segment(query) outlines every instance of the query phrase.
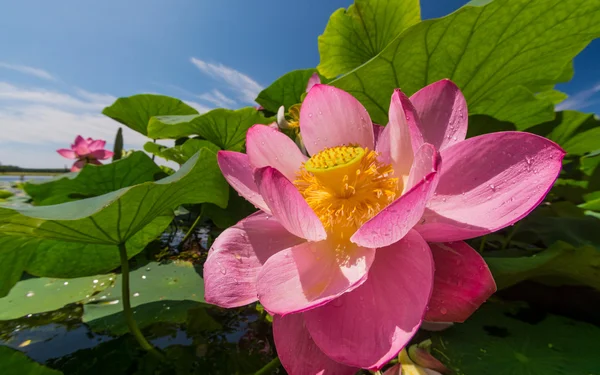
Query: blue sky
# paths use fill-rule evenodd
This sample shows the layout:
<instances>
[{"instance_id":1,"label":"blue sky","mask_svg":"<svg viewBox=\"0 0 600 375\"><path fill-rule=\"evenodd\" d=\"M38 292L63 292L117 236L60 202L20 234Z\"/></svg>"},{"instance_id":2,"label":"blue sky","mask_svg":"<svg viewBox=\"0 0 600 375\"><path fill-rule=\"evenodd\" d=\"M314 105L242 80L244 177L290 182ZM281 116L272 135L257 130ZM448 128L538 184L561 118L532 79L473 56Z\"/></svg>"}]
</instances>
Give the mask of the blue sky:
<instances>
[{"instance_id":1,"label":"blue sky","mask_svg":"<svg viewBox=\"0 0 600 375\"><path fill-rule=\"evenodd\" d=\"M351 4L350 0L256 1L234 0L205 1L195 0L106 0L95 2L75 0L24 0L5 3L1 12L0 55L0 163L32 167L61 167L69 162L55 153L56 148L66 147L78 133L111 141L118 127L117 123L100 115L101 109L117 97L146 92L176 96L203 111L216 107L234 108L252 104L253 95L290 70L313 67L319 63L317 40L333 11ZM600 114L600 73L595 62L600 55L600 44L594 41L575 61L576 74L573 81L558 87L572 96L564 106ZM444 16L465 4L468 0L421 0L423 19ZM140 148L145 138L132 132L125 132L126 147Z\"/></svg>"}]
</instances>

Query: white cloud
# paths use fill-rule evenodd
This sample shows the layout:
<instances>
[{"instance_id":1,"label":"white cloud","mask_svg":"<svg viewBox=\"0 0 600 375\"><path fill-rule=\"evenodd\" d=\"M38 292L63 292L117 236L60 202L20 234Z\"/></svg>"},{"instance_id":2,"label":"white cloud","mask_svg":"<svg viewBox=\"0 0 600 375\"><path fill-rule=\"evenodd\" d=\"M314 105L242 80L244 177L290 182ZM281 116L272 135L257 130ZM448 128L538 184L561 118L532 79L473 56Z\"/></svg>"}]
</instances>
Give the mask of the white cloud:
<instances>
[{"instance_id":1,"label":"white cloud","mask_svg":"<svg viewBox=\"0 0 600 375\"><path fill-rule=\"evenodd\" d=\"M193 101L183 100L184 103L197 110L200 114L210 111L212 108L206 106L199 103Z\"/></svg>"},{"instance_id":2,"label":"white cloud","mask_svg":"<svg viewBox=\"0 0 600 375\"><path fill-rule=\"evenodd\" d=\"M28 88L17 86L4 82L0 82L0 163L31 167L61 167L71 161L62 158L54 151L59 148L68 148L77 135L107 140L107 148L111 149L118 128L122 126L126 149L141 149L148 138L101 114L102 109L113 102L116 98L110 95L94 93L76 88L74 95L38 88Z\"/></svg>"},{"instance_id":3,"label":"white cloud","mask_svg":"<svg viewBox=\"0 0 600 375\"><path fill-rule=\"evenodd\" d=\"M594 86L589 89L581 91L571 96L564 101L557 105L555 109L558 111L567 110L580 110L600 102L598 98L591 99L596 93L600 92L600 83L596 83Z\"/></svg>"},{"instance_id":4,"label":"white cloud","mask_svg":"<svg viewBox=\"0 0 600 375\"><path fill-rule=\"evenodd\" d=\"M117 98L104 94L95 94L87 92L83 90L77 90L79 98L66 94L39 88L27 88L15 86L6 82L0 82L0 100L4 101L21 102L27 102L39 104L45 104L84 110L101 110L106 106L111 104Z\"/></svg>"},{"instance_id":5,"label":"white cloud","mask_svg":"<svg viewBox=\"0 0 600 375\"><path fill-rule=\"evenodd\" d=\"M211 103L212 103L218 107L223 107L230 108L236 105L236 101L228 97L222 93L218 90L215 89L211 92L198 95L198 98L202 99Z\"/></svg>"},{"instance_id":6,"label":"white cloud","mask_svg":"<svg viewBox=\"0 0 600 375\"><path fill-rule=\"evenodd\" d=\"M196 67L204 73L216 79L222 80L225 83L233 90L239 93L241 100L248 103L254 103L255 99L263 88L261 85L250 77L232 68L219 64L208 63L199 59L192 57L190 60Z\"/></svg>"},{"instance_id":7,"label":"white cloud","mask_svg":"<svg viewBox=\"0 0 600 375\"><path fill-rule=\"evenodd\" d=\"M4 62L0 62L0 68L10 69L11 70L16 71L33 76L43 79L54 81L57 79L52 75L46 71L41 69L31 67L23 65L13 64L9 64Z\"/></svg>"}]
</instances>

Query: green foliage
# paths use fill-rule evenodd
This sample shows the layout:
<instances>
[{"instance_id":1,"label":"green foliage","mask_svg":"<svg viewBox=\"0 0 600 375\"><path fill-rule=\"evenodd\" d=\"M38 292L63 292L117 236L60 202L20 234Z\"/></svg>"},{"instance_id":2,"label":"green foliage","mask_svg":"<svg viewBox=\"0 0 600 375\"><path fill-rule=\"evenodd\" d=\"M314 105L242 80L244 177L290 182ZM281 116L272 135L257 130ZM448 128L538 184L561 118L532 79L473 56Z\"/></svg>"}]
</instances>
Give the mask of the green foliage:
<instances>
[{"instance_id":1,"label":"green foliage","mask_svg":"<svg viewBox=\"0 0 600 375\"><path fill-rule=\"evenodd\" d=\"M361 65L377 55L403 31L420 21L420 8L418 0L397 1L393 0L357 0L346 9L339 9L332 14L323 34L319 36L318 43L321 60L318 69L324 75L331 78L341 75Z\"/></svg>"},{"instance_id":2,"label":"green foliage","mask_svg":"<svg viewBox=\"0 0 600 375\"><path fill-rule=\"evenodd\" d=\"M86 271L100 269L96 273L110 271L118 262L109 264L103 252L108 252L111 259L117 259L116 245L128 242L129 256L133 256L166 228L167 222L162 215L169 214L181 204L210 202L223 207L227 204L228 194L227 185L216 163L216 155L207 149L203 150L191 159L175 174L156 182L148 182L119 190L96 197L52 206L32 207L14 209L0 208L0 277L0 295L5 295L17 280L24 269L37 276L71 277L84 276L81 268L76 268L74 264L82 254L87 252ZM37 256L41 253L46 255L44 263ZM98 263L97 258L101 258L107 263ZM45 254L39 249L46 249Z\"/></svg>"},{"instance_id":3,"label":"green foliage","mask_svg":"<svg viewBox=\"0 0 600 375\"><path fill-rule=\"evenodd\" d=\"M387 123L387 110L393 89L399 87L409 95L428 84L448 77L461 88L467 100L470 114L483 114L514 123L520 130L545 121L551 121L554 117L552 102L538 98L532 93L547 90L548 82L558 82L564 78L566 68L576 54L600 33L600 2L585 0L497 0L480 7L464 7L446 17L421 22L402 33L374 58L351 72L331 83L351 93L366 106L374 122L383 124Z\"/></svg>"},{"instance_id":4,"label":"green foliage","mask_svg":"<svg viewBox=\"0 0 600 375\"><path fill-rule=\"evenodd\" d=\"M62 372L45 367L31 360L24 354L19 351L4 346L0 346L0 362L2 365L2 373L5 375L61 375Z\"/></svg>"},{"instance_id":5,"label":"green foliage","mask_svg":"<svg viewBox=\"0 0 600 375\"><path fill-rule=\"evenodd\" d=\"M148 135L148 124L151 118L155 116L174 115L191 115L199 113L195 109L189 106L180 100L166 96L150 94L140 94L136 95L117 99L111 106L104 108L103 114L115 120L144 135Z\"/></svg>"},{"instance_id":6,"label":"green foliage","mask_svg":"<svg viewBox=\"0 0 600 375\"><path fill-rule=\"evenodd\" d=\"M307 85L309 78L318 70L314 69L306 69L304 70L295 70L285 74L272 83L271 85L259 93L256 102L263 106L267 110L277 114L279 107L283 105L287 110L293 105L301 102L303 94L305 94Z\"/></svg>"},{"instance_id":7,"label":"green foliage","mask_svg":"<svg viewBox=\"0 0 600 375\"><path fill-rule=\"evenodd\" d=\"M191 157L203 148L208 149L216 153L220 150L216 145L208 141L194 138L186 140L183 144L170 147L163 146L153 142L147 142L144 146L144 150L169 161L173 161L181 165L188 161Z\"/></svg>"},{"instance_id":8,"label":"green foliage","mask_svg":"<svg viewBox=\"0 0 600 375\"><path fill-rule=\"evenodd\" d=\"M0 199L4 199L12 197L14 195L11 191L5 190L0 190Z\"/></svg>"},{"instance_id":9,"label":"green foliage","mask_svg":"<svg viewBox=\"0 0 600 375\"><path fill-rule=\"evenodd\" d=\"M161 116L153 118L149 123L148 133L151 138L158 139L162 139L167 138L176 139L193 135L197 135L211 142L216 145L221 149L226 150L241 151L244 145L246 133L249 128L256 124L267 124L275 120L271 118L265 118L261 112L251 107L247 107L237 110L221 109L216 109L201 115L193 116Z\"/></svg>"},{"instance_id":10,"label":"green foliage","mask_svg":"<svg viewBox=\"0 0 600 375\"><path fill-rule=\"evenodd\" d=\"M446 331L434 335L432 354L442 361L458 375L506 374L554 375L595 374L598 368L597 355L600 350L600 342L596 339L600 334L600 328L590 324L575 321L563 317L551 315L533 316L531 310L497 304L487 304L475 313L466 323L454 326Z\"/></svg>"},{"instance_id":11,"label":"green foliage","mask_svg":"<svg viewBox=\"0 0 600 375\"><path fill-rule=\"evenodd\" d=\"M34 204L42 206L58 204L85 198L94 197L105 194L124 188L153 180L163 172L144 152L136 151L126 158L112 163L99 166L90 164L83 167L81 171L61 175L50 181L46 180L30 181L24 184L24 190L32 199Z\"/></svg>"}]
</instances>

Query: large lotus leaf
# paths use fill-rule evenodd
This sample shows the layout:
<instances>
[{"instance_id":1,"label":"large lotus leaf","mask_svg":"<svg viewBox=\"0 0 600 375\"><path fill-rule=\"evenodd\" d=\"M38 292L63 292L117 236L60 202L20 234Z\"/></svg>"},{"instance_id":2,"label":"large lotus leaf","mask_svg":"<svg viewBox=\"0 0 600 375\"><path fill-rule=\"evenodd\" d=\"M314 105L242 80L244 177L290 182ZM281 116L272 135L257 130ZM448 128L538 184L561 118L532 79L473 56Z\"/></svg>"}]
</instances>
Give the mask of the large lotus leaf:
<instances>
[{"instance_id":1,"label":"large lotus leaf","mask_svg":"<svg viewBox=\"0 0 600 375\"><path fill-rule=\"evenodd\" d=\"M202 148L206 148L216 153L221 149L207 140L195 139L188 139L183 144L172 147L163 146L153 142L147 142L144 146L144 150L155 155L170 161L173 161L179 164L183 164L187 161Z\"/></svg>"},{"instance_id":2,"label":"large lotus leaf","mask_svg":"<svg viewBox=\"0 0 600 375\"><path fill-rule=\"evenodd\" d=\"M48 368L32 360L25 354L17 350L4 346L0 346L0 361L3 375L61 375L63 372Z\"/></svg>"},{"instance_id":3,"label":"large lotus leaf","mask_svg":"<svg viewBox=\"0 0 600 375\"><path fill-rule=\"evenodd\" d=\"M10 235L0 232L0 297L5 296L20 279L24 270L31 275L58 278L75 278L109 272L120 265L120 258L119 253L115 245L74 242L31 237ZM126 242L128 257L132 257L141 252L147 244L162 234L172 220L172 215L167 216L160 216L140 230Z\"/></svg>"},{"instance_id":4,"label":"large lotus leaf","mask_svg":"<svg viewBox=\"0 0 600 375\"><path fill-rule=\"evenodd\" d=\"M258 209L237 193L234 189L230 187L229 202L226 209L221 208L213 204L208 203L203 206L203 215L211 219L216 226L224 229L234 225L239 221L253 213Z\"/></svg>"},{"instance_id":5,"label":"large lotus leaf","mask_svg":"<svg viewBox=\"0 0 600 375\"><path fill-rule=\"evenodd\" d=\"M108 260L116 260L117 253L116 245L127 242L136 251L140 251L139 245L148 243L165 228L165 221L159 217L169 213L183 203L213 203L222 207L226 206L229 190L216 162L216 155L209 150L203 149L183 166L177 173L156 182L149 182L125 188L100 196L52 206L30 207L14 209L0 208L0 239L3 243L0 254L1 280L0 295L5 295L10 287L18 280L22 270L41 276L73 277L86 275L82 270L101 268L105 273ZM82 255L89 257L85 262L89 266L80 268ZM95 263L99 258L106 262ZM152 230L143 231L144 227Z\"/></svg>"},{"instance_id":6,"label":"large lotus leaf","mask_svg":"<svg viewBox=\"0 0 600 375\"><path fill-rule=\"evenodd\" d=\"M282 76L275 81L268 87L261 91L255 101L268 110L275 113L278 111L279 107L283 105L287 109L296 104L301 102L303 94L305 94L307 85L309 79L316 71L316 69L305 69L292 71Z\"/></svg>"},{"instance_id":7,"label":"large lotus leaf","mask_svg":"<svg viewBox=\"0 0 600 375\"><path fill-rule=\"evenodd\" d=\"M345 9L339 9L332 14L324 32L318 39L318 45L321 60L318 69L324 75L332 78L348 72L368 61L379 53L404 30L420 21L420 6L418 0L355 0L354 4Z\"/></svg>"},{"instance_id":8,"label":"large lotus leaf","mask_svg":"<svg viewBox=\"0 0 600 375\"><path fill-rule=\"evenodd\" d=\"M32 199L35 205L54 205L84 198L99 196L122 188L154 180L155 176L162 174L161 170L144 152L138 151L123 159L101 166L88 164L79 172L67 173L49 181L29 181L24 184L24 190Z\"/></svg>"},{"instance_id":9,"label":"large lotus leaf","mask_svg":"<svg viewBox=\"0 0 600 375\"><path fill-rule=\"evenodd\" d=\"M592 246L575 247L565 242L559 241L545 250L531 256L513 257L486 257L486 261L494 276L498 289L503 289L529 279L552 279L558 283L581 284L590 286L600 290L600 251Z\"/></svg>"},{"instance_id":10,"label":"large lotus leaf","mask_svg":"<svg viewBox=\"0 0 600 375\"><path fill-rule=\"evenodd\" d=\"M150 119L155 116L174 115L188 115L199 114L196 110L178 99L162 95L148 94L139 94L134 96L119 98L110 106L105 108L102 112L105 115L144 135L148 135L148 124Z\"/></svg>"},{"instance_id":11,"label":"large lotus leaf","mask_svg":"<svg viewBox=\"0 0 600 375\"><path fill-rule=\"evenodd\" d=\"M186 319L188 309L198 306L198 302L204 303L204 289L203 280L200 275L201 270L190 263L178 261L165 264L152 262L131 272L130 277L131 304L134 309L136 321L142 327L156 322L165 321L183 323ZM83 321L96 331L109 331L114 334L125 334L128 329L122 317L121 275L117 275L113 284L94 296L94 301L88 301L84 306Z\"/></svg>"},{"instance_id":12,"label":"large lotus leaf","mask_svg":"<svg viewBox=\"0 0 600 375\"><path fill-rule=\"evenodd\" d=\"M210 141L222 149L227 150L240 151L243 147L247 130L252 126L256 124L267 124L275 120L271 118L265 118L262 113L251 107L248 107L236 110L232 110L219 108L197 116L161 116L153 118L149 123L148 133L151 138L158 139L170 138L175 139L192 135L198 135Z\"/></svg>"},{"instance_id":13,"label":"large lotus leaf","mask_svg":"<svg viewBox=\"0 0 600 375\"><path fill-rule=\"evenodd\" d=\"M467 100L470 114L486 114L503 121L512 122L522 129L554 118L552 102L534 97L533 90L564 78L565 67L588 43L600 34L600 0L497 0L480 7L466 6L445 17L422 22L406 30L373 59L332 83L356 96L368 109L374 122L387 124L387 111L393 90L399 87L409 95L430 83L446 78L453 80L462 90Z\"/></svg>"},{"instance_id":14,"label":"large lotus leaf","mask_svg":"<svg viewBox=\"0 0 600 375\"><path fill-rule=\"evenodd\" d=\"M29 278L18 282L6 297L0 299L0 320L13 320L28 315L57 310L68 304L79 302L86 302L97 293L111 286L115 276L114 274L109 274L70 279L42 278Z\"/></svg>"},{"instance_id":15,"label":"large lotus leaf","mask_svg":"<svg viewBox=\"0 0 600 375\"><path fill-rule=\"evenodd\" d=\"M446 364L455 374L468 375L497 374L532 375L583 375L596 374L598 370L598 354L600 350L600 327L554 315L533 316L532 311L514 306L504 306L497 304L486 304L464 323L452 327L442 332L433 334L432 353Z\"/></svg>"}]
</instances>

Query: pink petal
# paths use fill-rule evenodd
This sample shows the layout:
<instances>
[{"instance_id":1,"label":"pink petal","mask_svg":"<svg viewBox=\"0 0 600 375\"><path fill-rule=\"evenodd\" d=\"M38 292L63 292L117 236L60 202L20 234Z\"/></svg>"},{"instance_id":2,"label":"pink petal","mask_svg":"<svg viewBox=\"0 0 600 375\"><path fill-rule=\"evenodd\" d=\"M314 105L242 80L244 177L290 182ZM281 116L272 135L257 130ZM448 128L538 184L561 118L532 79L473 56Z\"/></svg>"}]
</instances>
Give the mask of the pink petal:
<instances>
[{"instance_id":1,"label":"pink petal","mask_svg":"<svg viewBox=\"0 0 600 375\"><path fill-rule=\"evenodd\" d=\"M204 266L204 276L205 298L207 302L226 308L238 307L257 301L256 280L259 270L269 257L281 250L298 244L305 241L292 235L271 216L261 211L248 217L221 233L212 246Z\"/></svg>"},{"instance_id":2,"label":"pink petal","mask_svg":"<svg viewBox=\"0 0 600 375\"><path fill-rule=\"evenodd\" d=\"M383 375L402 375L402 373L401 364L397 363L384 372ZM411 375L410 373L409 375Z\"/></svg>"},{"instance_id":3,"label":"pink petal","mask_svg":"<svg viewBox=\"0 0 600 375\"><path fill-rule=\"evenodd\" d=\"M419 347L418 345L412 345L408 350L408 354L411 360L417 365L425 369L430 369L438 373L445 374L449 373L449 369L441 362L430 353L429 350L423 347Z\"/></svg>"},{"instance_id":4,"label":"pink petal","mask_svg":"<svg viewBox=\"0 0 600 375\"><path fill-rule=\"evenodd\" d=\"M256 168L270 166L278 170L291 181L296 180L296 173L308 158L302 153L291 139L283 133L264 125L255 125L248 130L246 140L246 150L251 164Z\"/></svg>"},{"instance_id":5,"label":"pink petal","mask_svg":"<svg viewBox=\"0 0 600 375\"><path fill-rule=\"evenodd\" d=\"M379 369L395 356L408 343L419 327L431 293L433 282L433 260L428 245L416 231L410 231L402 240L392 245L378 250L367 281L361 286L326 305L304 313L306 324L311 336L320 349L333 360L349 365L373 370Z\"/></svg>"},{"instance_id":6,"label":"pink petal","mask_svg":"<svg viewBox=\"0 0 600 375\"><path fill-rule=\"evenodd\" d=\"M433 146L424 142L414 155L414 160L408 176L407 182L404 187L404 191L407 191L414 187L417 183L427 176L428 174L439 170L441 161L440 155Z\"/></svg>"},{"instance_id":7,"label":"pink petal","mask_svg":"<svg viewBox=\"0 0 600 375\"><path fill-rule=\"evenodd\" d=\"M279 358L287 373L297 375L354 375L359 369L343 365L332 360L328 357L317 347L307 331L302 314L292 314L284 317L274 316L273 321L273 335Z\"/></svg>"},{"instance_id":8,"label":"pink petal","mask_svg":"<svg viewBox=\"0 0 600 375\"><path fill-rule=\"evenodd\" d=\"M372 123L368 113L359 101L346 92L332 86L317 84L308 93L302 105L300 112L300 126L304 144L311 156L326 148L354 144L374 150L374 139Z\"/></svg>"},{"instance_id":9,"label":"pink petal","mask_svg":"<svg viewBox=\"0 0 600 375\"><path fill-rule=\"evenodd\" d=\"M392 166L397 177L408 176L413 160L413 155L421 144L413 145L411 139L411 133L421 134L418 131L418 120L416 112L408 98L399 90L395 90L392 96L389 111L389 123L384 130L384 135L380 137L381 141L376 145L382 161L389 161Z\"/></svg>"},{"instance_id":10,"label":"pink petal","mask_svg":"<svg viewBox=\"0 0 600 375\"><path fill-rule=\"evenodd\" d=\"M375 216L361 226L351 237L351 241L361 246L373 248L378 248L390 245L403 238L422 217L427 203L435 190L438 179L438 173L435 171L428 174L419 180L417 184L381 211Z\"/></svg>"},{"instance_id":11,"label":"pink petal","mask_svg":"<svg viewBox=\"0 0 600 375\"><path fill-rule=\"evenodd\" d=\"M257 186L254 180L254 167L250 164L248 156L239 152L227 151L219 151L217 154L217 160L222 173L227 181L238 193L255 206L261 210L270 213L270 210L260 194Z\"/></svg>"},{"instance_id":12,"label":"pink petal","mask_svg":"<svg viewBox=\"0 0 600 375\"><path fill-rule=\"evenodd\" d=\"M102 160L108 159L113 156L113 152L111 151L101 149L99 150L98 150L91 152L91 157L92 155L95 159Z\"/></svg>"},{"instance_id":13,"label":"pink petal","mask_svg":"<svg viewBox=\"0 0 600 375\"><path fill-rule=\"evenodd\" d=\"M264 167L256 171L255 176L255 180L259 191L266 203L269 209L281 224L291 233L299 237L304 238L310 241L317 241L324 240L327 236L324 228L318 217L310 207L292 183L279 171L271 167Z\"/></svg>"},{"instance_id":14,"label":"pink petal","mask_svg":"<svg viewBox=\"0 0 600 375\"><path fill-rule=\"evenodd\" d=\"M435 322L463 322L483 304L497 289L491 273L482 257L464 241L444 243L430 243L436 268L433 292L429 304L425 320Z\"/></svg>"},{"instance_id":15,"label":"pink petal","mask_svg":"<svg viewBox=\"0 0 600 375\"><path fill-rule=\"evenodd\" d=\"M451 80L445 79L426 86L413 95L410 99L417 111L420 122L419 125L423 138L424 142L434 145L436 149L442 150L465 139L467 131L468 119L468 113L466 101L459 88Z\"/></svg>"},{"instance_id":16,"label":"pink petal","mask_svg":"<svg viewBox=\"0 0 600 375\"><path fill-rule=\"evenodd\" d=\"M309 92L314 85L322 83L321 82L319 75L316 72L312 74L307 83L306 90L306 92Z\"/></svg>"},{"instance_id":17,"label":"pink petal","mask_svg":"<svg viewBox=\"0 0 600 375\"><path fill-rule=\"evenodd\" d=\"M71 169L71 172L77 172L81 170L86 164L87 163L83 160L77 160L73 165Z\"/></svg>"},{"instance_id":18,"label":"pink petal","mask_svg":"<svg viewBox=\"0 0 600 375\"><path fill-rule=\"evenodd\" d=\"M75 142L72 146L72 148L78 155L82 156L86 155L90 153L88 146L88 142L82 137L80 135L76 137Z\"/></svg>"},{"instance_id":19,"label":"pink petal","mask_svg":"<svg viewBox=\"0 0 600 375\"><path fill-rule=\"evenodd\" d=\"M103 149L105 147L106 141L102 140L93 140L89 143L88 147L89 151L93 153L94 151Z\"/></svg>"},{"instance_id":20,"label":"pink petal","mask_svg":"<svg viewBox=\"0 0 600 375\"><path fill-rule=\"evenodd\" d=\"M344 252L337 251L330 241L306 242L290 248L283 250L269 258L258 274L257 285L259 300L270 313L284 315L308 310L320 306L357 287L366 280L368 271L375 256L375 250L359 247L355 247Z\"/></svg>"},{"instance_id":21,"label":"pink petal","mask_svg":"<svg viewBox=\"0 0 600 375\"><path fill-rule=\"evenodd\" d=\"M62 156L69 159L75 159L77 158L77 154L72 150L68 149L60 149L56 151Z\"/></svg>"},{"instance_id":22,"label":"pink petal","mask_svg":"<svg viewBox=\"0 0 600 375\"><path fill-rule=\"evenodd\" d=\"M439 183L435 194L428 203L428 209L423 216L424 222L416 228L428 242L443 242L467 239L493 232L512 224L524 217L543 200L559 174L565 153L559 146L545 138L525 132L496 132L468 139L442 151L440 156L444 162L441 170Z\"/></svg>"},{"instance_id":23,"label":"pink petal","mask_svg":"<svg viewBox=\"0 0 600 375\"><path fill-rule=\"evenodd\" d=\"M382 133L385 128L384 126L377 124L373 123L374 141L376 151L377 149L377 145L380 134Z\"/></svg>"},{"instance_id":24,"label":"pink petal","mask_svg":"<svg viewBox=\"0 0 600 375\"><path fill-rule=\"evenodd\" d=\"M99 165L104 165L101 162L95 159L88 159L88 164Z\"/></svg>"}]
</instances>

